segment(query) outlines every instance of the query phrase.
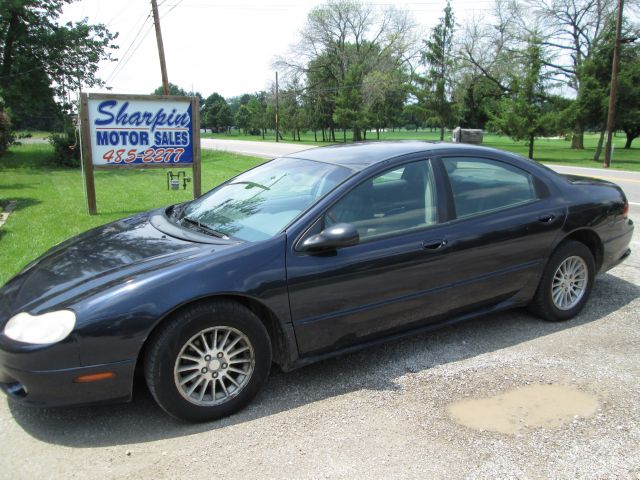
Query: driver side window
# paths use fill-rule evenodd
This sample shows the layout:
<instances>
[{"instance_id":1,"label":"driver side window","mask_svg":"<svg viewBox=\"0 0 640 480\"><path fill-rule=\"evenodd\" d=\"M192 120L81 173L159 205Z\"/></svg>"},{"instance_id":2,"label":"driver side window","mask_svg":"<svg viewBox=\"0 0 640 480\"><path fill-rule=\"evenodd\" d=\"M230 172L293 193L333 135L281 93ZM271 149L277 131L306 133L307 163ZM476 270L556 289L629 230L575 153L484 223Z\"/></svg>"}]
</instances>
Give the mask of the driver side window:
<instances>
[{"instance_id":1,"label":"driver side window","mask_svg":"<svg viewBox=\"0 0 640 480\"><path fill-rule=\"evenodd\" d=\"M353 189L327 211L324 218L324 228L343 222L353 224L358 230L361 240L382 235L398 233L432 225L438 223L436 189L430 160L421 160L387 170L365 181Z\"/></svg>"}]
</instances>

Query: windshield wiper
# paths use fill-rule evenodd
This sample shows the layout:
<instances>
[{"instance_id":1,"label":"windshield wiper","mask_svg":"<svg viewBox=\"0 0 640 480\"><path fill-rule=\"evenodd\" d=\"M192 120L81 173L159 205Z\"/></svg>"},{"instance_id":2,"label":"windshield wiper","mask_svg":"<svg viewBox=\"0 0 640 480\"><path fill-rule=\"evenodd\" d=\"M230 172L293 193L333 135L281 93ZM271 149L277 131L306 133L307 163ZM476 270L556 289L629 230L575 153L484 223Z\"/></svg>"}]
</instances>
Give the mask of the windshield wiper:
<instances>
[{"instance_id":1,"label":"windshield wiper","mask_svg":"<svg viewBox=\"0 0 640 480\"><path fill-rule=\"evenodd\" d=\"M165 212L169 219L176 221L176 222L180 220L181 215L183 214L187 207L190 202L186 202L181 204L175 204L168 207Z\"/></svg>"},{"instance_id":2,"label":"windshield wiper","mask_svg":"<svg viewBox=\"0 0 640 480\"><path fill-rule=\"evenodd\" d=\"M245 184L249 186L247 187L257 187L261 188L265 190L270 190L270 187L256 183L257 182L245 181L241 181L237 182L234 182L229 185L236 185Z\"/></svg>"},{"instance_id":3,"label":"windshield wiper","mask_svg":"<svg viewBox=\"0 0 640 480\"><path fill-rule=\"evenodd\" d=\"M199 220L184 216L181 221L182 223L187 222L188 224L196 226L201 231L207 234L212 235L226 240L230 238L225 234L217 231L213 229L205 224L202 224Z\"/></svg>"}]
</instances>

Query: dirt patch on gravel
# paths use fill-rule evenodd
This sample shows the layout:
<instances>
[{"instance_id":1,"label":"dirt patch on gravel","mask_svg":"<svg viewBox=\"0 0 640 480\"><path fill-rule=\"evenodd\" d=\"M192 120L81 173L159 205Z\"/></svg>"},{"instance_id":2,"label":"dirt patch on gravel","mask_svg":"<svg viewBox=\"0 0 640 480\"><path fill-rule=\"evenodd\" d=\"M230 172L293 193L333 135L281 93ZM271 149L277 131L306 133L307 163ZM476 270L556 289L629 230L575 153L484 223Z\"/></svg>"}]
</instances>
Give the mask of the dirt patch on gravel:
<instances>
[{"instance_id":1,"label":"dirt patch on gravel","mask_svg":"<svg viewBox=\"0 0 640 480\"><path fill-rule=\"evenodd\" d=\"M459 424L478 430L485 430L508 434L518 434L522 429L537 428L555 428L577 417L587 418L593 415L597 410L599 403L596 397L566 386L555 384L534 384L529 385L486 398L474 399L466 399L452 404L447 407L448 414Z\"/></svg>"}]
</instances>

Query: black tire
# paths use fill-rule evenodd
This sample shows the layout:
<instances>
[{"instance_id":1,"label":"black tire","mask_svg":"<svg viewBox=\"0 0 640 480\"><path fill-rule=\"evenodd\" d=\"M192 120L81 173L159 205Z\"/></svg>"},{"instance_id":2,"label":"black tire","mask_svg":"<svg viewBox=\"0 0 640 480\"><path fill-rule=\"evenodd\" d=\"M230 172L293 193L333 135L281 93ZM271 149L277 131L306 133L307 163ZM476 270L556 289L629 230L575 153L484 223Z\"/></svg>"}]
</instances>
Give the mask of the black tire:
<instances>
[{"instance_id":1,"label":"black tire","mask_svg":"<svg viewBox=\"0 0 640 480\"><path fill-rule=\"evenodd\" d=\"M529 306L529 310L536 315L547 321L554 322L566 321L577 315L583 308L587 302L593 286L595 274L595 262L592 254L588 247L582 243L571 240L567 240L560 244L550 258L545 269L536 293L532 301ZM585 262L587 269L587 283L581 298L575 305L567 309L561 309L557 307L553 300L552 293L552 284L555 273L563 262L570 257L579 257Z\"/></svg>"},{"instance_id":2,"label":"black tire","mask_svg":"<svg viewBox=\"0 0 640 480\"><path fill-rule=\"evenodd\" d=\"M178 312L174 315L151 336L144 358L144 373L147 384L152 395L161 408L174 417L187 421L198 422L213 420L233 414L245 406L257 394L268 378L272 360L271 344L268 333L260 319L252 312L241 304L226 300L197 303ZM211 344L215 348L212 328L219 327L222 332L228 331L239 332L242 342L250 345L252 354L251 367L241 367L253 370L247 376L239 389L220 404L201 405L193 403L196 399L187 400L187 392L178 385L178 363L178 356L188 351L183 349L201 332L205 331ZM209 381L209 386L203 388L207 393L210 402L216 401L216 394L213 385L220 388L227 378L222 372L217 380L199 374L202 384ZM222 368L220 362L216 362L216 367L210 367L209 374L213 376L214 368ZM194 373L200 369L191 369ZM228 384L231 389L235 386Z\"/></svg>"}]
</instances>

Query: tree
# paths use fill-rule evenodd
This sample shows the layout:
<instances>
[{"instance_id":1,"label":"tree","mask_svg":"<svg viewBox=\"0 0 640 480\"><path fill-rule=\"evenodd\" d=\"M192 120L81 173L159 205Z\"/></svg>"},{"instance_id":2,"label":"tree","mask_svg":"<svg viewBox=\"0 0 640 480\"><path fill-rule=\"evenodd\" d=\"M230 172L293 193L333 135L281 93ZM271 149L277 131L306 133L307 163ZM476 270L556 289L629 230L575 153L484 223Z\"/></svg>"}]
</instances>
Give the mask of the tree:
<instances>
[{"instance_id":1,"label":"tree","mask_svg":"<svg viewBox=\"0 0 640 480\"><path fill-rule=\"evenodd\" d=\"M0 90L0 156L4 154L7 149L11 144L14 140L14 136L11 132L11 120L9 115L5 110L4 100L3 99Z\"/></svg>"},{"instance_id":2,"label":"tree","mask_svg":"<svg viewBox=\"0 0 640 480\"><path fill-rule=\"evenodd\" d=\"M548 53L544 63L555 74L556 78L574 90L579 103L585 92L583 81L583 65L603 38L602 33L613 17L616 2L600 0L529 0L529 9L523 11L526 16L520 20L520 25L526 25L528 16L532 14L539 19L539 25L544 28L542 44ZM581 109L576 109L572 141L572 149L584 149L584 131L588 118Z\"/></svg>"},{"instance_id":3,"label":"tree","mask_svg":"<svg viewBox=\"0 0 640 480\"><path fill-rule=\"evenodd\" d=\"M239 108L237 113L235 116L235 122L237 127L243 131L243 133L247 134L249 130L250 126L250 120L251 115L247 105L243 104Z\"/></svg>"},{"instance_id":4,"label":"tree","mask_svg":"<svg viewBox=\"0 0 640 480\"><path fill-rule=\"evenodd\" d=\"M513 70L520 64L518 56L523 46L522 31L518 26L519 10L508 0L495 0L493 21L473 19L465 27L464 34L459 36L460 40L457 50L459 62L455 63L457 82L454 88L454 95L459 106L460 123L463 127L484 128L497 113L502 99L512 94Z\"/></svg>"},{"instance_id":5,"label":"tree","mask_svg":"<svg viewBox=\"0 0 640 480\"><path fill-rule=\"evenodd\" d=\"M333 116L334 122L345 130L349 128L353 128L353 140L358 141L362 139L361 132L366 123L365 107L361 90L362 76L362 68L357 65L350 65L345 76L345 83L339 91L336 100L335 110Z\"/></svg>"},{"instance_id":6,"label":"tree","mask_svg":"<svg viewBox=\"0 0 640 480\"><path fill-rule=\"evenodd\" d=\"M169 83L168 87L169 95L176 96L188 96L192 95L182 88L170 82ZM152 93L154 95L164 95L164 89L162 85L158 86Z\"/></svg>"},{"instance_id":7,"label":"tree","mask_svg":"<svg viewBox=\"0 0 640 480\"><path fill-rule=\"evenodd\" d=\"M231 114L234 119L236 119L240 109L241 105L246 105L251 98L251 94L242 94L244 95L229 98L227 102L231 111ZM236 126L240 127L236 123Z\"/></svg>"},{"instance_id":8,"label":"tree","mask_svg":"<svg viewBox=\"0 0 640 480\"><path fill-rule=\"evenodd\" d=\"M444 128L453 124L454 111L451 99L452 89L452 71L454 67L453 53L453 37L455 25L455 19L449 0L444 10L444 15L433 29L429 38L424 41L424 49L422 53L422 62L427 69L426 76L418 77L421 87L418 91L418 97L423 104L425 109L432 114L433 122L440 126L440 140L444 140Z\"/></svg>"},{"instance_id":9,"label":"tree","mask_svg":"<svg viewBox=\"0 0 640 480\"><path fill-rule=\"evenodd\" d=\"M283 131L291 133L294 141L296 140L300 141L300 131L306 127L306 121L305 112L302 106L302 102L301 87L296 77L294 78L288 87L281 92L280 110L281 114L281 127Z\"/></svg>"},{"instance_id":10,"label":"tree","mask_svg":"<svg viewBox=\"0 0 640 480\"><path fill-rule=\"evenodd\" d=\"M267 96L266 92L258 92L251 98L247 104L250 114L250 126L252 131L260 132L264 140L266 131L270 124L269 118L267 118Z\"/></svg>"},{"instance_id":11,"label":"tree","mask_svg":"<svg viewBox=\"0 0 640 480\"><path fill-rule=\"evenodd\" d=\"M380 130L386 127L394 126L399 124L403 109L407 96L409 88L408 81L408 77L398 70L393 71L375 71L370 73L366 78L363 87L363 93L365 109L368 117L367 123L376 129L377 137L379 139Z\"/></svg>"},{"instance_id":12,"label":"tree","mask_svg":"<svg viewBox=\"0 0 640 480\"><path fill-rule=\"evenodd\" d=\"M219 93L213 93L204 102L202 118L202 124L204 128L209 128L213 131L227 131L233 122L233 119L230 108L225 99Z\"/></svg>"},{"instance_id":13,"label":"tree","mask_svg":"<svg viewBox=\"0 0 640 480\"><path fill-rule=\"evenodd\" d=\"M504 96L504 92L494 83L481 74L464 73L461 77L455 87L454 96L454 103L459 106L459 123L462 128L477 128L484 129L486 124L491 119L491 114L497 110L500 99Z\"/></svg>"},{"instance_id":14,"label":"tree","mask_svg":"<svg viewBox=\"0 0 640 480\"><path fill-rule=\"evenodd\" d=\"M626 135L625 149L630 149L634 139L640 136L640 90L638 87L640 84L640 45L634 44L627 44L622 47L620 69L618 79L618 97L616 126L624 131Z\"/></svg>"},{"instance_id":15,"label":"tree","mask_svg":"<svg viewBox=\"0 0 640 480\"><path fill-rule=\"evenodd\" d=\"M322 67L330 62L328 53L323 53L322 55L310 61L306 75L305 103L309 116L311 128L315 126L321 130L323 141L335 141L335 124L333 117L338 89L338 85L334 77L327 69Z\"/></svg>"},{"instance_id":16,"label":"tree","mask_svg":"<svg viewBox=\"0 0 640 480\"><path fill-rule=\"evenodd\" d=\"M461 74L469 82L475 84L479 81L483 81L482 91L498 93L494 98L510 93L511 72L517 63L517 53L522 48L521 30L517 28L519 13L508 0L496 0L494 7L494 18L492 22L473 20L466 26L464 35L461 35L461 42L458 53L462 61L458 67Z\"/></svg>"},{"instance_id":17,"label":"tree","mask_svg":"<svg viewBox=\"0 0 640 480\"><path fill-rule=\"evenodd\" d=\"M404 106L402 113L402 118L404 125L408 130L410 127L415 129L416 131L423 125L425 120L424 115L424 109L415 103L411 103Z\"/></svg>"},{"instance_id":18,"label":"tree","mask_svg":"<svg viewBox=\"0 0 640 480\"><path fill-rule=\"evenodd\" d=\"M548 117L549 113L545 111L546 96L545 89L545 78L543 72L543 63L541 41L539 37L533 36L529 41L518 69L523 73L519 76L514 75L510 86L511 94L503 98L499 106L498 113L493 117L492 124L496 129L517 141L526 139L528 143L528 157L533 159L535 137L546 132L549 121Z\"/></svg>"},{"instance_id":19,"label":"tree","mask_svg":"<svg viewBox=\"0 0 640 480\"><path fill-rule=\"evenodd\" d=\"M413 26L406 13L390 8L383 10L351 0L332 0L311 10L292 59L282 59L277 63L281 70L287 70L290 76L306 77L306 87L312 90L316 89L318 84L327 85L332 89L336 108L330 115L334 122L339 118L342 126L353 130L353 141L362 140L362 128L365 123L362 88L368 75L372 72L406 68L410 49L413 43L411 36Z\"/></svg>"},{"instance_id":20,"label":"tree","mask_svg":"<svg viewBox=\"0 0 640 480\"><path fill-rule=\"evenodd\" d=\"M0 83L6 104L12 111L14 127L19 128L54 128L60 121L64 112L70 113L74 107L70 95L83 87L95 87L105 85L96 75L99 61L111 59L111 50L117 48L112 43L116 36L110 33L104 25L89 25L86 20L75 23L69 22L63 25L57 23L63 7L72 0L12 0L0 2Z\"/></svg>"}]
</instances>

